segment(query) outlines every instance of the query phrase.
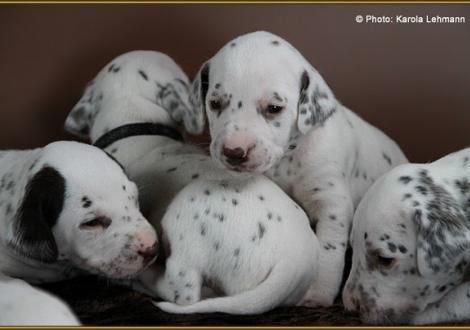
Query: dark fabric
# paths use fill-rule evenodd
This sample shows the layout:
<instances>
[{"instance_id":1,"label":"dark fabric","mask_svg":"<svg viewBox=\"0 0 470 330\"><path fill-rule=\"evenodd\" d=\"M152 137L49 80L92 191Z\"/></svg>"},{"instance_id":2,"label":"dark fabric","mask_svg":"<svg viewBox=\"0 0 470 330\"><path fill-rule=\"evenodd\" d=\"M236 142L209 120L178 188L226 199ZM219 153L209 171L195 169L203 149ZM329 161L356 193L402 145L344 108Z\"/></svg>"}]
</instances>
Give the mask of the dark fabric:
<instances>
[{"instance_id":1,"label":"dark fabric","mask_svg":"<svg viewBox=\"0 0 470 330\"><path fill-rule=\"evenodd\" d=\"M152 304L149 296L132 291L131 289L113 284L107 280L94 277L84 277L66 281L41 286L69 303L84 325L115 326L121 325L128 326L135 326L139 325L146 326L175 325L180 326L211 325L216 326L273 325L292 326L297 325L301 326L318 325L360 325L361 323L357 315L344 311L343 306L339 303L329 308L313 308L297 307L279 308L261 315L250 315L246 316L230 315L220 313L208 314L178 315L164 313Z\"/></svg>"}]
</instances>

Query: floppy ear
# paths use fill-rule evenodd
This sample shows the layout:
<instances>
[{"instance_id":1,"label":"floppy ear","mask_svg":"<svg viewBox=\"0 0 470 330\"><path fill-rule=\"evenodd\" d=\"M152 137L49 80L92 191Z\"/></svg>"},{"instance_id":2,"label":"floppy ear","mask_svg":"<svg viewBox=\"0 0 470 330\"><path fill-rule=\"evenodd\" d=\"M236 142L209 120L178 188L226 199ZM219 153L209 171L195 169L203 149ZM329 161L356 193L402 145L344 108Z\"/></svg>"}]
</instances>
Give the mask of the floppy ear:
<instances>
[{"instance_id":1,"label":"floppy ear","mask_svg":"<svg viewBox=\"0 0 470 330\"><path fill-rule=\"evenodd\" d=\"M415 210L413 214L413 219L416 229L416 251L417 265L419 273L425 277L437 276L451 272L455 270L457 265L461 262L470 249L470 219L468 219L463 210L449 194L450 199L440 197L427 203L425 208Z\"/></svg>"},{"instance_id":2,"label":"floppy ear","mask_svg":"<svg viewBox=\"0 0 470 330\"><path fill-rule=\"evenodd\" d=\"M303 70L300 81L300 92L298 104L298 114L297 125L299 130L302 134L306 134L309 130L318 125L322 125L336 110L337 102L331 90L318 72L312 68Z\"/></svg>"},{"instance_id":3,"label":"floppy ear","mask_svg":"<svg viewBox=\"0 0 470 330\"><path fill-rule=\"evenodd\" d=\"M93 83L90 83L86 88L83 95L76 105L73 108L67 117L64 126L67 131L73 134L83 138L88 138L90 133L92 122L97 111L97 105L98 99L94 97L94 92Z\"/></svg>"},{"instance_id":4,"label":"floppy ear","mask_svg":"<svg viewBox=\"0 0 470 330\"><path fill-rule=\"evenodd\" d=\"M175 79L173 83L169 83L165 85L156 84L159 88L157 96L157 103L166 110L173 120L179 123L183 121L186 131L192 134L198 134L202 133L204 122L204 117L199 114L198 112L193 109L189 101L189 90L186 82L180 79Z\"/></svg>"},{"instance_id":5,"label":"floppy ear","mask_svg":"<svg viewBox=\"0 0 470 330\"><path fill-rule=\"evenodd\" d=\"M25 257L35 259L47 263L51 263L57 260L58 254L58 249L51 229L55 224L63 208L65 189L65 181L61 174L53 168L46 166L36 173L27 185L25 194L21 205L17 213L15 221L13 225L13 240L9 242L9 246Z\"/></svg>"},{"instance_id":6,"label":"floppy ear","mask_svg":"<svg viewBox=\"0 0 470 330\"><path fill-rule=\"evenodd\" d=\"M201 68L197 74L193 82L191 87L190 100L196 118L198 119L197 124L197 130L201 133L204 128L205 112L205 105L206 97L209 85L209 73L210 65L207 61Z\"/></svg>"}]
</instances>

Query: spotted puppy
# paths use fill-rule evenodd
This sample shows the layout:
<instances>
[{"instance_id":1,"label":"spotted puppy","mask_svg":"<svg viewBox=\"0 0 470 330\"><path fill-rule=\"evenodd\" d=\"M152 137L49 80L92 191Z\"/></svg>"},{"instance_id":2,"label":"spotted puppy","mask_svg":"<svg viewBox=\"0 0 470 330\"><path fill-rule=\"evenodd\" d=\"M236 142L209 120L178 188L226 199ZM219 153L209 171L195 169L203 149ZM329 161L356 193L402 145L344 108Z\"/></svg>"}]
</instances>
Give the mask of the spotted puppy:
<instances>
[{"instance_id":1,"label":"spotted puppy","mask_svg":"<svg viewBox=\"0 0 470 330\"><path fill-rule=\"evenodd\" d=\"M155 231L140 213L137 203L138 198L136 185L128 179L119 165L105 153L97 148L76 142L56 142L39 149L23 151L0 151L0 272L9 277L19 278L31 283L49 282L64 279L84 271L117 279L132 277L144 270L147 265L155 259L157 251L157 240Z\"/></svg>"},{"instance_id":2,"label":"spotted puppy","mask_svg":"<svg viewBox=\"0 0 470 330\"><path fill-rule=\"evenodd\" d=\"M57 298L43 291L33 287L23 280L15 279L5 276L0 273L0 326L49 326L53 325L70 326L75 326L80 325L80 323L69 307Z\"/></svg>"},{"instance_id":3,"label":"spotted puppy","mask_svg":"<svg viewBox=\"0 0 470 330\"><path fill-rule=\"evenodd\" d=\"M101 70L89 85L81 98L71 111L66 120L65 127L71 133L89 138L91 142L113 155L124 167L129 176L139 186L141 207L144 215L153 214L152 218L160 220L166 208L176 193L192 180L202 177L204 172L215 169L209 157L205 156L203 150L183 142L180 132L182 124L188 133L198 133L202 130L203 114L195 113L189 101L188 78L178 65L167 55L154 51L132 51L116 57Z\"/></svg>"},{"instance_id":4,"label":"spotted puppy","mask_svg":"<svg viewBox=\"0 0 470 330\"><path fill-rule=\"evenodd\" d=\"M166 209L176 194L188 184L199 179L199 187L207 180L233 180L233 174L225 169L221 169L200 149L181 142L174 130L179 129L179 124L183 123L185 129L191 133L201 133L204 114L193 110L187 89L188 79L174 61L164 54L152 51L134 51L119 56L106 65L86 89L85 93L66 119L65 128L72 133L86 135L95 144L105 149L113 155L123 164L131 178L138 184L141 195L141 207L155 227L160 230L160 222ZM131 283L134 287L155 296L155 277L158 273L151 269L142 276L143 283ZM288 199L282 191L277 190L281 200ZM272 204L273 211L284 206ZM213 198L219 196L214 191ZM222 195L219 202L222 207ZM246 217L245 213L239 219Z\"/></svg>"},{"instance_id":5,"label":"spotted puppy","mask_svg":"<svg viewBox=\"0 0 470 330\"><path fill-rule=\"evenodd\" d=\"M429 164L411 164L399 166L379 179L368 191L359 205L355 214L351 236L351 243L353 247L353 262L352 269L343 294L343 301L348 309L359 310L363 320L369 323L413 323L417 324L455 321L469 319L470 285L468 281L470 256L470 147L459 152L454 153Z\"/></svg>"},{"instance_id":6,"label":"spotted puppy","mask_svg":"<svg viewBox=\"0 0 470 330\"><path fill-rule=\"evenodd\" d=\"M261 175L245 180L198 180L190 184L179 193L170 206L162 221L164 245L170 255L166 262L165 272L156 279L156 293L168 302L157 303L158 307L165 311L173 313L200 313L221 312L233 314L253 314L262 313L278 306L295 305L304 295L316 273L319 245L304 211L296 204L274 183ZM202 285L207 285L220 295L220 297L201 300L201 289Z\"/></svg>"},{"instance_id":7,"label":"spotted puppy","mask_svg":"<svg viewBox=\"0 0 470 330\"><path fill-rule=\"evenodd\" d=\"M406 162L406 158L396 144L376 128L367 123L340 103L320 75L293 46L278 36L265 32L255 32L237 38L226 45L213 57L203 65L194 82L192 89L195 106L202 113L207 113L212 141L210 149L212 157L222 166L237 172L264 173L274 180L304 208L312 222L316 223L316 232L322 247L319 274L302 305L331 305L338 292L342 275L347 238L355 206L374 180L394 166Z\"/></svg>"}]
</instances>

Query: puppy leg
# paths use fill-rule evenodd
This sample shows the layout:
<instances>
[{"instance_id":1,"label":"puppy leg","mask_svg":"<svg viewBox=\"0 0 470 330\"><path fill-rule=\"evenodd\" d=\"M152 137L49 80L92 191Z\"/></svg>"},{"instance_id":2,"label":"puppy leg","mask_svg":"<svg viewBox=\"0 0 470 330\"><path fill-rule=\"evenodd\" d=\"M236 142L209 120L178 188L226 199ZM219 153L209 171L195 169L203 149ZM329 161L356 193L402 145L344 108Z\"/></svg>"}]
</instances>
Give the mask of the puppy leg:
<instances>
[{"instance_id":1,"label":"puppy leg","mask_svg":"<svg viewBox=\"0 0 470 330\"><path fill-rule=\"evenodd\" d=\"M461 320L468 320L470 317L470 311L469 307L470 301L470 283L468 282L458 286L448 293L442 300L427 307L427 309L417 315L413 318L411 323L415 325L433 324L437 323L454 322Z\"/></svg>"},{"instance_id":2,"label":"puppy leg","mask_svg":"<svg viewBox=\"0 0 470 330\"><path fill-rule=\"evenodd\" d=\"M178 262L174 257L169 257L166 262L166 269L161 265L154 265L148 269L139 277L139 282L133 287L137 290L155 297L156 296L164 300L174 302L181 305L191 304L200 300L201 294L202 278L198 272L185 266L185 263Z\"/></svg>"},{"instance_id":3,"label":"puppy leg","mask_svg":"<svg viewBox=\"0 0 470 330\"><path fill-rule=\"evenodd\" d=\"M353 215L353 203L343 179L333 175L326 175L309 180L303 180L307 183L297 185L299 190L293 192L304 207L308 214L311 221L316 222L316 234L320 243L320 247L319 268L317 276L306 294L299 305L312 307L317 306L328 306L332 305L341 285L345 253L347 245L349 228Z\"/></svg>"}]
</instances>

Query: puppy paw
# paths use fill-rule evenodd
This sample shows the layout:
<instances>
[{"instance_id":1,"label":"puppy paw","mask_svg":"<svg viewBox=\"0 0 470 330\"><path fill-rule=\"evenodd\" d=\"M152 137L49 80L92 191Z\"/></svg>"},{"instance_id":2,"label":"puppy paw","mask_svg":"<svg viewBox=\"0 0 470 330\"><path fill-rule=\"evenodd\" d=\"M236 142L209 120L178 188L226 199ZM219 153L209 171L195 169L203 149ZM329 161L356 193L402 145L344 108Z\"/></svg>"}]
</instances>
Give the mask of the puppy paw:
<instances>
[{"instance_id":1,"label":"puppy paw","mask_svg":"<svg viewBox=\"0 0 470 330\"><path fill-rule=\"evenodd\" d=\"M174 303L168 302L157 302L153 301L152 304L161 310L167 313L178 314L183 314L184 312L184 307L182 306L180 306Z\"/></svg>"}]
</instances>

